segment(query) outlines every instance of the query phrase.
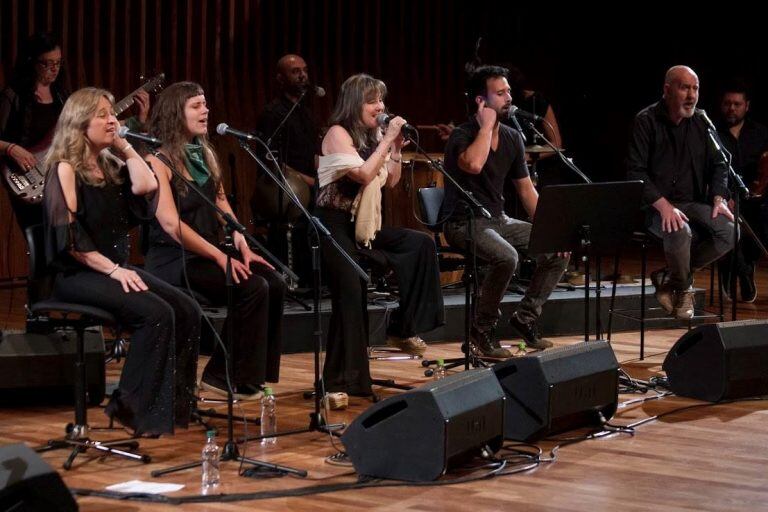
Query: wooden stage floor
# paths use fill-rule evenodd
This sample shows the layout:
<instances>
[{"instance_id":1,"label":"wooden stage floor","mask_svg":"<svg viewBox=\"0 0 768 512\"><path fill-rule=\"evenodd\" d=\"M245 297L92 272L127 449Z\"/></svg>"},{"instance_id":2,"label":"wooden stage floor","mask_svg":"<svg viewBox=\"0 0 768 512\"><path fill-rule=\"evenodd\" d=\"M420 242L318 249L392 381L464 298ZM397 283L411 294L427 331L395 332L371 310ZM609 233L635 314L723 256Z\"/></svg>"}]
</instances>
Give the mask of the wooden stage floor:
<instances>
[{"instance_id":1,"label":"wooden stage floor","mask_svg":"<svg viewBox=\"0 0 768 512\"><path fill-rule=\"evenodd\" d=\"M768 488L765 469L768 456L768 402L746 401L682 410L636 428L635 436L620 434L563 446L554 462L543 463L531 471L456 485L379 487L313 495L227 503L186 504L182 509L194 511L285 510L435 510L452 511L519 510L630 511L663 510L765 510L768 506ZM109 485L130 480L182 483L186 488L169 496L186 496L199 494L200 469L196 469L152 480L149 471L197 459L204 442L204 429L197 425L168 438L142 440L142 450L152 455L153 463L145 465L112 458L100 460L81 454L70 472L59 469L66 456L63 450L43 454L43 458L59 471L69 487L102 490ZM223 463L221 493L279 492L291 489L355 482L353 469L326 464L325 458L337 452L328 435L308 433L280 438L276 445L265 448L254 442L242 447L250 457L309 470L307 479L288 477L257 480L238 476L236 463ZM73 418L70 405L30 405L0 407L0 444L25 443L33 447L63 433L63 426ZM281 382L275 386L278 397L278 425L281 430L305 426L313 404L301 394L312 385L312 354L293 354L282 357ZM658 374L667 351L685 330L652 330L646 338L648 358L638 361L638 333L628 332L617 334L612 345L624 369L634 377L643 378ZM621 407L611 423L623 425L702 402L674 397ZM401 383L417 385L426 381L418 361L371 362L374 377L392 377ZM145 510L178 510L180 506L79 497L80 510L122 512ZM755 304L740 305L739 318L768 318L768 270L759 270L758 289L761 295ZM329 414L329 422L350 422L371 403L363 399L352 398L349 410ZM458 356L458 343L429 344L428 357ZM5 312L18 308L8 290L1 290L0 297ZM92 427L107 424L99 407L88 410ZM247 404L235 411L257 417L259 404ZM579 336L551 338L559 346L581 342ZM93 432L96 438L119 438L124 431ZM108 380L117 380L119 364L108 364ZM225 432L224 420L212 420L220 432L220 442ZM621 394L621 403L647 395ZM540 443L546 456L555 442L547 441ZM243 423L237 423L236 436L244 433ZM398 391L381 390L382 397ZM15 322L6 318L4 327ZM573 431L560 438L579 434Z\"/></svg>"}]
</instances>

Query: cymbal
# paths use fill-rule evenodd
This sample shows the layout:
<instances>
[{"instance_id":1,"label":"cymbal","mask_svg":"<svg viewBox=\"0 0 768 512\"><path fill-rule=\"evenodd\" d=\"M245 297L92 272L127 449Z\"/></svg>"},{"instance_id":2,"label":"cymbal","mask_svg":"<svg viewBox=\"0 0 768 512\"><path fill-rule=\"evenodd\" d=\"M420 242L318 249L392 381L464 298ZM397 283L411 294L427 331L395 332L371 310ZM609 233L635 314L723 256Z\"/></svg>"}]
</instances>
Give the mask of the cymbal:
<instances>
[{"instance_id":1,"label":"cymbal","mask_svg":"<svg viewBox=\"0 0 768 512\"><path fill-rule=\"evenodd\" d=\"M402 157L403 161L429 161L421 153L411 152L403 152ZM426 153L433 160L444 160L444 153Z\"/></svg>"},{"instance_id":2,"label":"cymbal","mask_svg":"<svg viewBox=\"0 0 768 512\"><path fill-rule=\"evenodd\" d=\"M538 144L536 145L530 145L525 147L525 153L532 154L539 154L556 153L553 149L547 146L543 146Z\"/></svg>"}]
</instances>

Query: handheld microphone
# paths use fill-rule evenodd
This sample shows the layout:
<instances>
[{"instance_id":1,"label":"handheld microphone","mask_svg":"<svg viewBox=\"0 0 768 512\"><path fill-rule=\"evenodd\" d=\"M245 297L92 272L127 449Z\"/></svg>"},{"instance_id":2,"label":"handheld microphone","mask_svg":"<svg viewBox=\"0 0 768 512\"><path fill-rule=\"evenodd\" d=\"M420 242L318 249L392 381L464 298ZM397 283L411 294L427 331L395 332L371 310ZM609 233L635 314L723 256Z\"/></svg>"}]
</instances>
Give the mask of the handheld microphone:
<instances>
[{"instance_id":1,"label":"handheld microphone","mask_svg":"<svg viewBox=\"0 0 768 512\"><path fill-rule=\"evenodd\" d=\"M117 134L118 136L125 139L129 138L155 147L162 146L163 142L160 140L151 136L144 134L133 132L126 126L122 126L118 129Z\"/></svg>"},{"instance_id":2,"label":"handheld microphone","mask_svg":"<svg viewBox=\"0 0 768 512\"><path fill-rule=\"evenodd\" d=\"M415 138L419 132L411 125L406 123L401 128L401 133L407 138ZM389 115L384 113L380 113L376 118L377 124L382 127L388 126L389 122L396 116Z\"/></svg>"},{"instance_id":3,"label":"handheld microphone","mask_svg":"<svg viewBox=\"0 0 768 512\"><path fill-rule=\"evenodd\" d=\"M508 114L510 118L514 116L518 116L537 122L543 120L543 117L521 109L514 105L511 105Z\"/></svg>"},{"instance_id":4,"label":"handheld microphone","mask_svg":"<svg viewBox=\"0 0 768 512\"><path fill-rule=\"evenodd\" d=\"M230 135L242 140L248 141L252 141L257 139L256 135L241 131L230 128L226 123L220 123L216 128L216 132L220 135Z\"/></svg>"}]
</instances>

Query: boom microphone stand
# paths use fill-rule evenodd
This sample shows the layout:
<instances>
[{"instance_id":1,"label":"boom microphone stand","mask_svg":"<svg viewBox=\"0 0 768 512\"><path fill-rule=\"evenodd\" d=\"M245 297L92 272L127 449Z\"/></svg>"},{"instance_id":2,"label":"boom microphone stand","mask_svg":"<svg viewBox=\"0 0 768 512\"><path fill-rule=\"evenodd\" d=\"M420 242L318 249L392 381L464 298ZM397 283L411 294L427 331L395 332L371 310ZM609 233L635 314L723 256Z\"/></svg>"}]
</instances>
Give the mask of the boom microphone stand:
<instances>
[{"instance_id":1,"label":"boom microphone stand","mask_svg":"<svg viewBox=\"0 0 768 512\"><path fill-rule=\"evenodd\" d=\"M313 301L315 326L314 337L314 410L310 415L309 425L305 428L291 430L268 435L271 437L276 437L316 431L338 435L335 431L344 426L343 424L327 425L321 411L322 383L320 372L320 355L322 348L322 320L320 308L320 283L321 269L320 246L321 237L337 250L364 282L370 282L368 276L344 249L340 247L328 230L317 217L311 215L301 203L290 188L276 176L247 143L247 138L238 137L240 145L272 180L277 184L286 195L302 213L312 227L314 234L311 246L314 288ZM249 436L241 440L251 440L263 438L262 436ZM260 139L256 139L262 144L264 144Z\"/></svg>"}]
</instances>

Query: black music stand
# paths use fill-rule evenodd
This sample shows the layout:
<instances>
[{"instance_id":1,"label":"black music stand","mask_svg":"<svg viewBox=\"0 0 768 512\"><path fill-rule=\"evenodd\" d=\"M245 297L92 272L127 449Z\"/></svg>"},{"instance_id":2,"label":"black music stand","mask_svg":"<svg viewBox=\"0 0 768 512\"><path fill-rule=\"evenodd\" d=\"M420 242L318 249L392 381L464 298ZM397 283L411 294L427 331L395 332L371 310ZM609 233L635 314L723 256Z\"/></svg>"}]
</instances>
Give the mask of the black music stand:
<instances>
[{"instance_id":1,"label":"black music stand","mask_svg":"<svg viewBox=\"0 0 768 512\"><path fill-rule=\"evenodd\" d=\"M598 338L600 329L600 269L599 258L604 255L613 255L631 236L641 204L643 181L613 182L559 185L544 187L537 203L529 245L529 253L540 254L570 251L582 255L585 266L584 319L584 341L589 341L589 304L590 258L597 257L596 318Z\"/></svg>"}]
</instances>

